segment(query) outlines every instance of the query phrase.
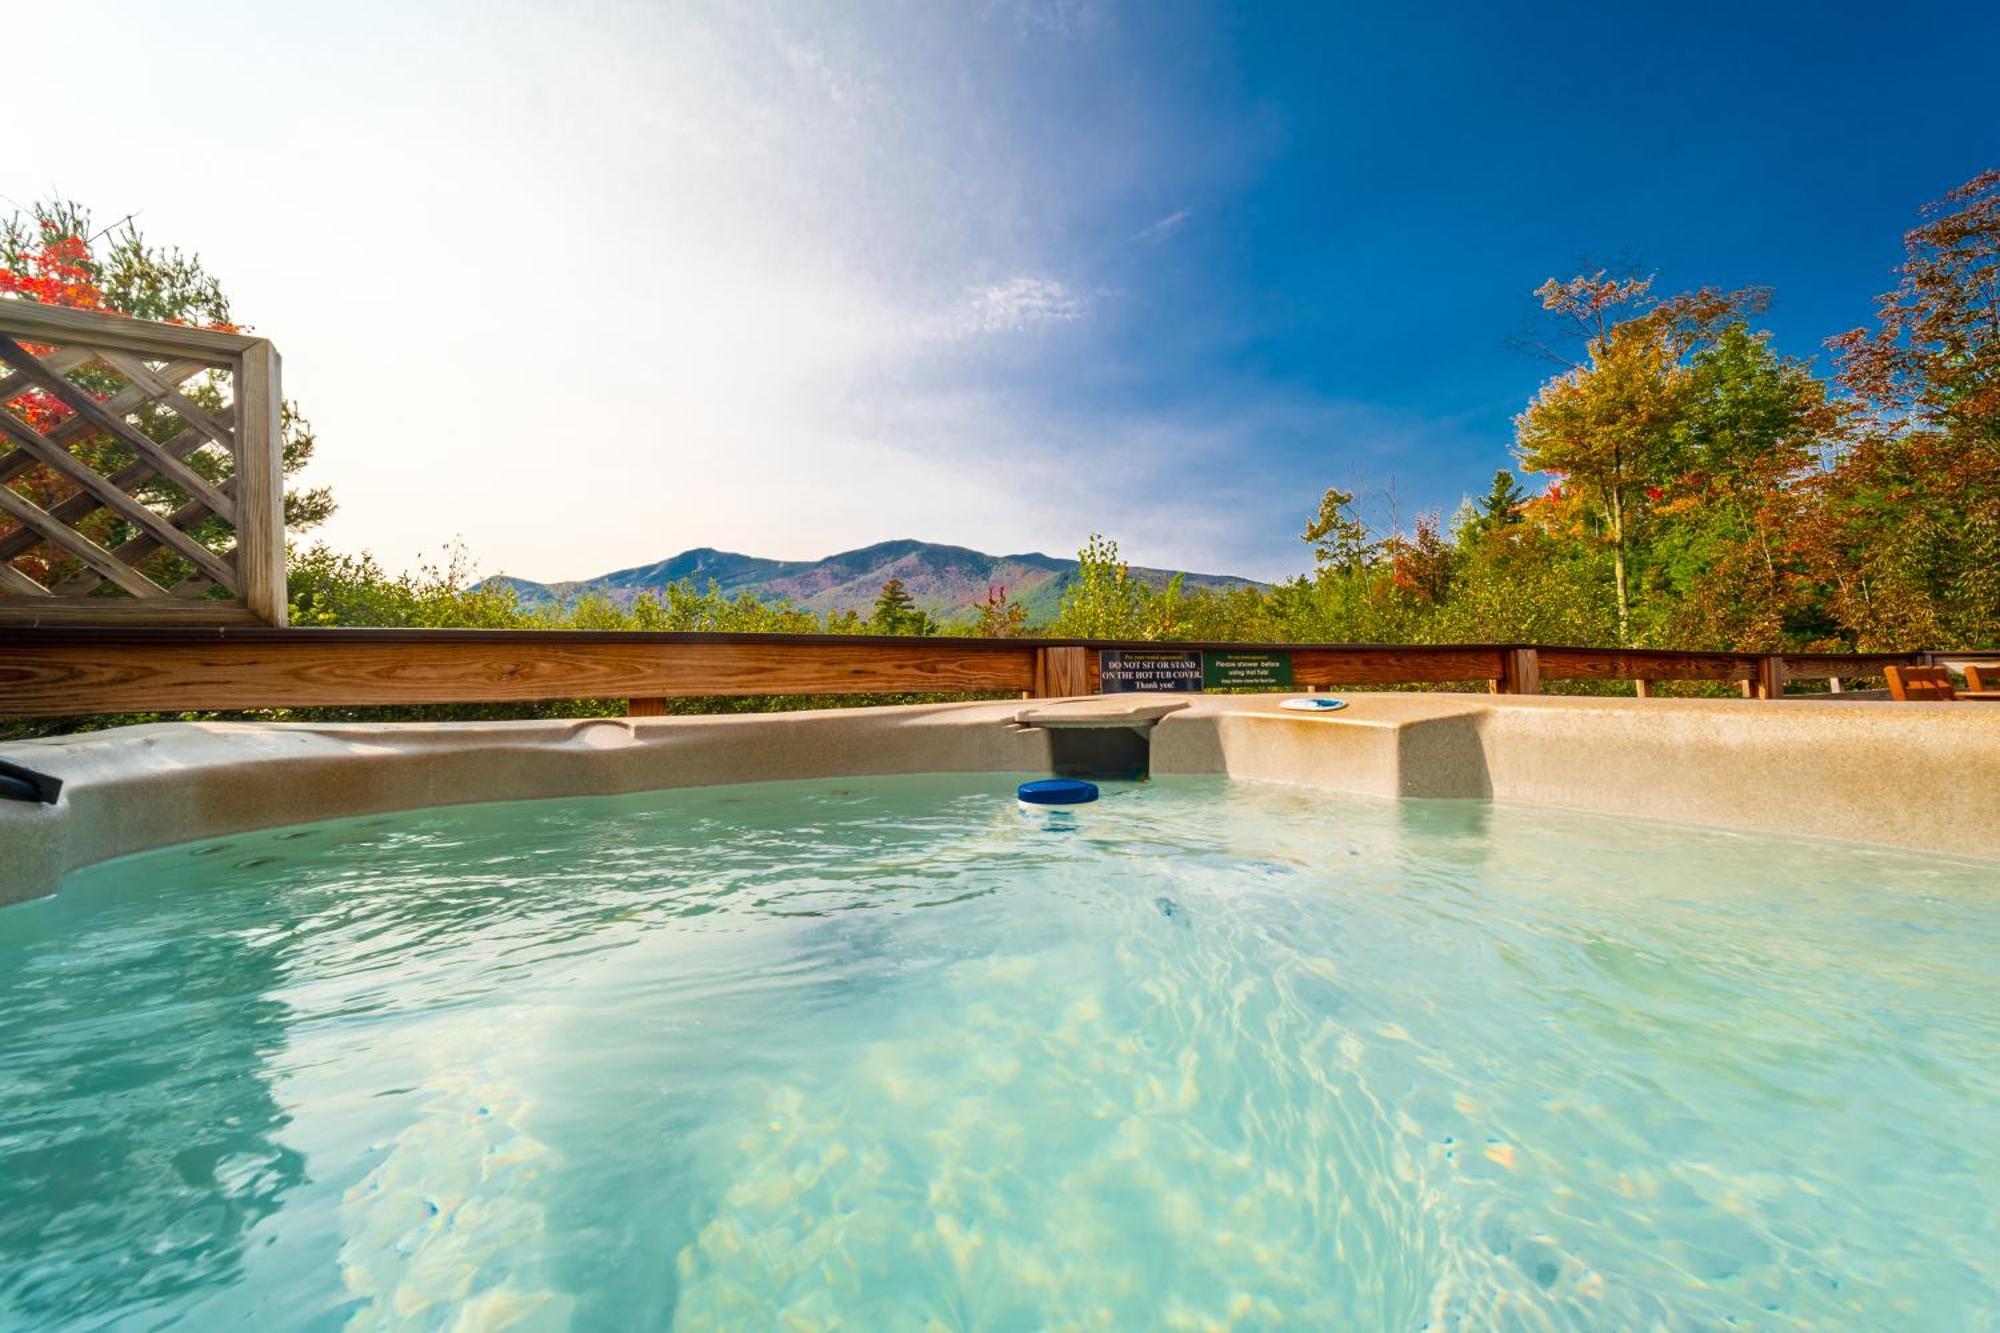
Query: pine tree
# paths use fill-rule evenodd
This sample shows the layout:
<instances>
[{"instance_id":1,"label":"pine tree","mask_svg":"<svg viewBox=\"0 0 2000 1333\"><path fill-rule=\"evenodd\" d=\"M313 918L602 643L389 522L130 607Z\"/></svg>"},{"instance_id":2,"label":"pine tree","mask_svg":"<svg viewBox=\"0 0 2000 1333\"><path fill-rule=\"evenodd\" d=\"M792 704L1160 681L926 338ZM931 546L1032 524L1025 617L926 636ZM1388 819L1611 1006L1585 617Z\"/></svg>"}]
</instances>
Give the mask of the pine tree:
<instances>
[{"instance_id":1,"label":"pine tree","mask_svg":"<svg viewBox=\"0 0 2000 1333\"><path fill-rule=\"evenodd\" d=\"M868 626L872 633L888 635L923 635L933 632L935 626L930 617L916 606L913 598L900 578L892 577L883 586L875 604Z\"/></svg>"},{"instance_id":2,"label":"pine tree","mask_svg":"<svg viewBox=\"0 0 2000 1333\"><path fill-rule=\"evenodd\" d=\"M1509 469L1496 470L1491 488L1486 496L1476 501L1479 516L1477 521L1480 532L1491 532L1511 526L1519 521L1521 508L1528 498Z\"/></svg>"}]
</instances>

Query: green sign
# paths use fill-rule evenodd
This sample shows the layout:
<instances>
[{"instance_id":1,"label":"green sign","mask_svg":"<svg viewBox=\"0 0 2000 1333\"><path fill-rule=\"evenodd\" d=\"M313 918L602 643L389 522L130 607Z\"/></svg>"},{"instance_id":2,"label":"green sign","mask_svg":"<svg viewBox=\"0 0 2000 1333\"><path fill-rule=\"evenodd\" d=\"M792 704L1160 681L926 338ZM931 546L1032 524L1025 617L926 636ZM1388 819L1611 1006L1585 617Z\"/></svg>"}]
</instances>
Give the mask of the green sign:
<instances>
[{"instance_id":1,"label":"green sign","mask_svg":"<svg viewBox=\"0 0 2000 1333\"><path fill-rule=\"evenodd\" d=\"M1266 690L1289 689L1293 684L1292 661L1290 652L1204 652L1203 657L1203 681L1205 689L1241 689Z\"/></svg>"}]
</instances>

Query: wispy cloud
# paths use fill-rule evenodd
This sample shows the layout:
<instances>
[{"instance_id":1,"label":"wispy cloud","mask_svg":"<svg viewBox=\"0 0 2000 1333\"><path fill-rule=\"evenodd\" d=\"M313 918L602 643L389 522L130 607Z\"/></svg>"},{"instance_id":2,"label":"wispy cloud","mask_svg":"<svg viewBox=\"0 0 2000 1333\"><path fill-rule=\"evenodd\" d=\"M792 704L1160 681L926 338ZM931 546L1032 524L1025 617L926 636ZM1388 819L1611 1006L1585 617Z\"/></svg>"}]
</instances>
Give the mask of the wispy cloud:
<instances>
[{"instance_id":1,"label":"wispy cloud","mask_svg":"<svg viewBox=\"0 0 2000 1333\"><path fill-rule=\"evenodd\" d=\"M60 180L108 214L144 204L159 241L200 247L245 313L286 350L287 389L311 412L322 443L311 480L331 482L342 504L325 537L401 565L456 531L486 566L538 577L582 576L699 544L803 558L908 533L995 549L1071 550L1093 527L1119 535L1146 561L1239 568L1246 530L1296 530L1295 501L1275 487L1210 504L1248 450L1283 434L1250 415L1218 425L1189 405L1205 359L1211 306L1164 300L1149 274L1120 268L1144 199L1155 239L1187 223L1175 200L1212 199L1247 159L1240 143L1182 133L1144 58L1155 21L1125 23L1116 5L1050 0L894 9L793 0L747 8L722 0L603 7L601 23L546 25L530 0L488 3L504 17L465 42L452 8L357 0L328 22L339 58L286 66L304 30L284 7L266 7L240 48L260 112L250 146L313 159L312 187L250 211L222 207L167 160L81 170L51 142L6 162L20 180ZM431 387L449 381L471 402L506 401L524 327L563 337L580 328L617 354L573 359L558 394L481 415L470 433ZM381 376L381 314L353 297L353 268L399 291L400 322L455 321L423 376ZM88 109L87 134L143 116L144 60L198 58L205 24L154 31L155 45L108 55L116 95ZM588 522L531 522L544 497L524 484L552 438L605 486ZM492 226L454 229L445 263L370 220L384 193L419 219L490 218ZM1093 471L1075 463L1179 457L1181 469L1145 468L1143 487L1108 498ZM443 177L390 150L415 125L460 169ZM322 112L350 84L386 90L341 119ZM526 255L557 279L495 286L490 274L520 269ZM23 72L22 100L59 96L58 75ZM349 253L347 268L298 264L299 253ZM137 23L149 12L138 0L106 0Z\"/></svg>"},{"instance_id":2,"label":"wispy cloud","mask_svg":"<svg viewBox=\"0 0 2000 1333\"><path fill-rule=\"evenodd\" d=\"M1133 242L1148 242L1161 240L1179 229L1193 216L1193 208L1182 208L1159 218L1133 235Z\"/></svg>"},{"instance_id":3,"label":"wispy cloud","mask_svg":"<svg viewBox=\"0 0 2000 1333\"><path fill-rule=\"evenodd\" d=\"M1086 313L1087 302L1057 279L1021 275L990 286L974 294L965 311L961 327L963 331L977 333L1018 332L1079 319Z\"/></svg>"}]
</instances>

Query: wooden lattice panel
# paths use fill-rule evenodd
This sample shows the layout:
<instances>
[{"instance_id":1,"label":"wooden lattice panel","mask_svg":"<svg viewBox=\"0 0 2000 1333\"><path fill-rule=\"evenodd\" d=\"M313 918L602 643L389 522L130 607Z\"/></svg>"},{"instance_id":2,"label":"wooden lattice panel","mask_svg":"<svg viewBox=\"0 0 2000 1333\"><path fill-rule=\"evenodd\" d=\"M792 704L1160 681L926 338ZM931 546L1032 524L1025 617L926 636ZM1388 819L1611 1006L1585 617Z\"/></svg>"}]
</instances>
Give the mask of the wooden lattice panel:
<instances>
[{"instance_id":1,"label":"wooden lattice panel","mask_svg":"<svg viewBox=\"0 0 2000 1333\"><path fill-rule=\"evenodd\" d=\"M284 623L282 495L277 356L263 339L0 300L0 623Z\"/></svg>"}]
</instances>

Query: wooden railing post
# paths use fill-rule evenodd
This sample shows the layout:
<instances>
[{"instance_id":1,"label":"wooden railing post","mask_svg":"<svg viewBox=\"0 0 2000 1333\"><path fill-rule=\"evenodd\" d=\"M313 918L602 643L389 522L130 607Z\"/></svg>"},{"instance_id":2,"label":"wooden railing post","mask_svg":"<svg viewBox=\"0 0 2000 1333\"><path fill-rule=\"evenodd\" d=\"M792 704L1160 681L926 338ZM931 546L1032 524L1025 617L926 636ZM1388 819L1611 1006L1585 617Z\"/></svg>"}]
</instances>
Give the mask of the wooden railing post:
<instances>
[{"instance_id":1,"label":"wooden railing post","mask_svg":"<svg viewBox=\"0 0 2000 1333\"><path fill-rule=\"evenodd\" d=\"M1762 699L1777 699L1783 696L1786 673L1784 657L1777 655L1765 655L1759 661L1755 697Z\"/></svg>"},{"instance_id":2,"label":"wooden railing post","mask_svg":"<svg viewBox=\"0 0 2000 1333\"><path fill-rule=\"evenodd\" d=\"M236 366L235 495L237 510L237 562L243 600L252 613L269 625L281 626L287 624L288 597L284 545L281 372L279 355L271 342L260 339L241 353Z\"/></svg>"},{"instance_id":3,"label":"wooden railing post","mask_svg":"<svg viewBox=\"0 0 2000 1333\"><path fill-rule=\"evenodd\" d=\"M1045 698L1073 697L1089 693L1087 648L1058 646L1037 649L1035 663L1035 696Z\"/></svg>"},{"instance_id":4,"label":"wooden railing post","mask_svg":"<svg viewBox=\"0 0 2000 1333\"><path fill-rule=\"evenodd\" d=\"M1524 648L1517 647L1505 651L1503 655L1503 667L1505 674L1499 686L1499 692L1514 694L1538 694L1540 690L1541 676L1538 650L1532 647Z\"/></svg>"}]
</instances>

